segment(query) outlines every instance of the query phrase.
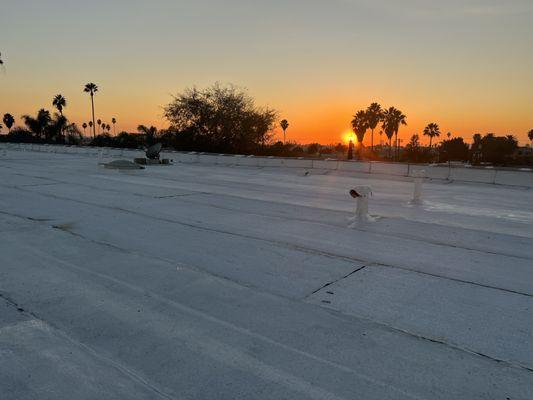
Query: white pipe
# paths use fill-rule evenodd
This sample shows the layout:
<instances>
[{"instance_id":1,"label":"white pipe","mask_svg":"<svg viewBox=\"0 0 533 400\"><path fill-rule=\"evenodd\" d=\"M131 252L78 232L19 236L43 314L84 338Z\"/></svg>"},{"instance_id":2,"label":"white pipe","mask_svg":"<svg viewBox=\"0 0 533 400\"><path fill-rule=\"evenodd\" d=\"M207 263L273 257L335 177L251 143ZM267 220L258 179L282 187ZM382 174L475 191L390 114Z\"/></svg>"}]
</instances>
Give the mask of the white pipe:
<instances>
[{"instance_id":1,"label":"white pipe","mask_svg":"<svg viewBox=\"0 0 533 400\"><path fill-rule=\"evenodd\" d=\"M351 219L355 223L359 222L363 222L371 220L368 213L368 199L371 195L372 191L371 187L367 186L357 186L350 190L350 194L356 201L355 215Z\"/></svg>"},{"instance_id":2,"label":"white pipe","mask_svg":"<svg viewBox=\"0 0 533 400\"><path fill-rule=\"evenodd\" d=\"M422 201L422 188L424 176L425 176L426 172L425 170L420 170L413 173L414 179L414 184L413 197L411 201L412 204L420 204Z\"/></svg>"}]
</instances>

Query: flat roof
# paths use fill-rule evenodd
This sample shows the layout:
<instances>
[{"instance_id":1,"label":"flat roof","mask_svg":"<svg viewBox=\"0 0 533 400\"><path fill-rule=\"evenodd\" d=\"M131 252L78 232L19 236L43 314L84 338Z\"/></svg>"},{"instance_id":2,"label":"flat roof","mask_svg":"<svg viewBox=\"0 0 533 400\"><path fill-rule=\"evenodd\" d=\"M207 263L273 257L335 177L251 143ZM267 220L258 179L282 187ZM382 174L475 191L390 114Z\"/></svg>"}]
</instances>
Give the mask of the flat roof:
<instances>
[{"instance_id":1,"label":"flat roof","mask_svg":"<svg viewBox=\"0 0 533 400\"><path fill-rule=\"evenodd\" d=\"M98 166L95 156L8 150L0 159L0 392L9 399L147 399L433 399L533 399L533 190L492 185L439 182L424 183L422 204L410 204L414 185L409 179L330 171L187 164L152 166L136 171L113 171ZM350 226L355 204L347 191L357 184L373 187L368 209L375 221Z\"/></svg>"}]
</instances>

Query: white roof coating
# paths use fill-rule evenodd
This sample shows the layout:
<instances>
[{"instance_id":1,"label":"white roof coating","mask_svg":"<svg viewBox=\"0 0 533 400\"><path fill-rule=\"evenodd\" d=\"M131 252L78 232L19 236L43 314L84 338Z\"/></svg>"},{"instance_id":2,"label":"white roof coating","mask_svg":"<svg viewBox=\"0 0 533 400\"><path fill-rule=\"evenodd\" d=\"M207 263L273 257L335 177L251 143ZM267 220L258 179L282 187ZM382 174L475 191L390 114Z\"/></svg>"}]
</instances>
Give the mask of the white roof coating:
<instances>
[{"instance_id":1,"label":"white roof coating","mask_svg":"<svg viewBox=\"0 0 533 400\"><path fill-rule=\"evenodd\" d=\"M424 182L421 205L408 204L413 192L413 179L336 171L188 164L149 167L136 171L109 170L97 165L99 160L83 155L7 150L0 157L0 399L16 399L378 399L533 399L533 190L499 185L438 182ZM370 185L369 211L374 220L349 228L356 204L347 191L357 185Z\"/></svg>"}]
</instances>

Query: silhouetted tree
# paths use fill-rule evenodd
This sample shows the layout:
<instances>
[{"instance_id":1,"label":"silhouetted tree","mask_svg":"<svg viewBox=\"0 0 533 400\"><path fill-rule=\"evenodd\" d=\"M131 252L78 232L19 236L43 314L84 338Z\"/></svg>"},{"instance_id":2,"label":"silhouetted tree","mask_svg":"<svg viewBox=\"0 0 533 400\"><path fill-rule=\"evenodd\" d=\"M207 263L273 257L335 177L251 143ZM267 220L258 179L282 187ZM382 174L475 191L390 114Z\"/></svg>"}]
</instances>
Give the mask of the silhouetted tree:
<instances>
[{"instance_id":1,"label":"silhouetted tree","mask_svg":"<svg viewBox=\"0 0 533 400\"><path fill-rule=\"evenodd\" d=\"M390 107L383 111L383 122L382 127L389 140L389 152L391 152L392 147L391 140L394 134L396 137L396 148L398 147L397 138L400 125L407 125L406 120L406 116L399 110L394 107Z\"/></svg>"},{"instance_id":2,"label":"silhouetted tree","mask_svg":"<svg viewBox=\"0 0 533 400\"><path fill-rule=\"evenodd\" d=\"M158 132L156 127L152 126L149 127L149 128L144 125L139 125L137 128L138 132L139 132L145 136L146 144L148 146L155 144L155 140Z\"/></svg>"},{"instance_id":3,"label":"silhouetted tree","mask_svg":"<svg viewBox=\"0 0 533 400\"><path fill-rule=\"evenodd\" d=\"M116 123L117 121L115 117L113 117L112 120L113 127L114 133L115 137L116 135Z\"/></svg>"},{"instance_id":4,"label":"silhouetted tree","mask_svg":"<svg viewBox=\"0 0 533 400\"><path fill-rule=\"evenodd\" d=\"M374 151L374 142L373 140L374 130L382 119L383 117L383 111L381 107L378 103L373 103L367 108L366 113L368 127L371 131L371 150Z\"/></svg>"},{"instance_id":5,"label":"silhouetted tree","mask_svg":"<svg viewBox=\"0 0 533 400\"><path fill-rule=\"evenodd\" d=\"M64 142L63 131L69 124L67 118L59 113L55 113L53 118L50 123L47 129L47 139L54 139L59 142Z\"/></svg>"},{"instance_id":6,"label":"silhouetted tree","mask_svg":"<svg viewBox=\"0 0 533 400\"><path fill-rule=\"evenodd\" d=\"M91 98L92 114L93 137L94 139L96 136L95 127L95 123L94 102L94 95L98 90L98 88L96 84L92 83L87 83L84 88L84 92L85 92L89 93Z\"/></svg>"},{"instance_id":7,"label":"silhouetted tree","mask_svg":"<svg viewBox=\"0 0 533 400\"><path fill-rule=\"evenodd\" d=\"M280 122L280 125L283 131L283 143L287 142L286 141L286 131L289 126L288 120L284 119Z\"/></svg>"},{"instance_id":8,"label":"silhouetted tree","mask_svg":"<svg viewBox=\"0 0 533 400\"><path fill-rule=\"evenodd\" d=\"M420 157L421 150L419 136L418 134L413 134L415 135L412 135L409 142L405 147L407 157L409 161L411 161L418 162Z\"/></svg>"},{"instance_id":9,"label":"silhouetted tree","mask_svg":"<svg viewBox=\"0 0 533 400\"><path fill-rule=\"evenodd\" d=\"M459 138L455 138L442 141L439 147L439 161L443 162L452 161L467 161L469 158L469 147L464 141L462 137L457 137Z\"/></svg>"},{"instance_id":10,"label":"silhouetted tree","mask_svg":"<svg viewBox=\"0 0 533 400\"><path fill-rule=\"evenodd\" d=\"M369 126L368 124L367 115L366 111L362 110L356 112L351 122L352 128L357 138L360 149L363 144L364 136Z\"/></svg>"},{"instance_id":11,"label":"silhouetted tree","mask_svg":"<svg viewBox=\"0 0 533 400\"><path fill-rule=\"evenodd\" d=\"M88 124L84 122L82 125L83 130L84 134L84 137L86 133L86 129L88 125L86 125Z\"/></svg>"},{"instance_id":12,"label":"silhouetted tree","mask_svg":"<svg viewBox=\"0 0 533 400\"><path fill-rule=\"evenodd\" d=\"M434 137L439 137L441 132L439 126L435 123L430 123L425 127L423 132L424 136L428 136L430 140L429 145L430 149L432 146L432 141Z\"/></svg>"},{"instance_id":13,"label":"silhouetted tree","mask_svg":"<svg viewBox=\"0 0 533 400\"><path fill-rule=\"evenodd\" d=\"M335 152L343 154L346 152L347 148L347 146L342 143L338 143L334 148Z\"/></svg>"},{"instance_id":14,"label":"silhouetted tree","mask_svg":"<svg viewBox=\"0 0 533 400\"><path fill-rule=\"evenodd\" d=\"M226 86L216 84L202 91L196 88L187 89L182 93L177 95L164 109L164 115L170 123L169 130L177 134L177 138L181 135L198 150L226 152L233 153L250 153L258 149L271 139L277 114L273 109L256 107L254 101L246 92L232 85Z\"/></svg>"},{"instance_id":15,"label":"silhouetted tree","mask_svg":"<svg viewBox=\"0 0 533 400\"><path fill-rule=\"evenodd\" d=\"M52 104L57 109L61 116L62 114L63 116L63 108L67 106L67 103L65 97L64 98L61 94L57 94L53 99Z\"/></svg>"},{"instance_id":16,"label":"silhouetted tree","mask_svg":"<svg viewBox=\"0 0 533 400\"><path fill-rule=\"evenodd\" d=\"M7 113L3 115L3 122L8 129L9 133L10 132L13 125L14 125L15 121L14 117L11 114Z\"/></svg>"},{"instance_id":17,"label":"silhouetted tree","mask_svg":"<svg viewBox=\"0 0 533 400\"><path fill-rule=\"evenodd\" d=\"M40 109L37 114L35 118L28 115L23 115L22 118L27 128L35 135L40 138L45 138L47 135L47 131L52 119L51 118L50 112L44 109Z\"/></svg>"},{"instance_id":18,"label":"silhouetted tree","mask_svg":"<svg viewBox=\"0 0 533 400\"><path fill-rule=\"evenodd\" d=\"M63 109L67 106L67 102L65 98L65 97L60 94L57 94L53 99L52 104L58 111L61 117L63 117ZM63 121L59 124L63 126L66 124L66 121ZM60 136L62 135L62 131L60 130L58 134Z\"/></svg>"},{"instance_id":19,"label":"silhouetted tree","mask_svg":"<svg viewBox=\"0 0 533 400\"><path fill-rule=\"evenodd\" d=\"M101 125L102 123L101 119L98 119L97 121L98 129L98 133L100 134Z\"/></svg>"},{"instance_id":20,"label":"silhouetted tree","mask_svg":"<svg viewBox=\"0 0 533 400\"><path fill-rule=\"evenodd\" d=\"M531 143L532 141L533 143L533 129L531 129L528 133L528 137ZM5 123L5 120L4 121Z\"/></svg>"},{"instance_id":21,"label":"silhouetted tree","mask_svg":"<svg viewBox=\"0 0 533 400\"><path fill-rule=\"evenodd\" d=\"M70 123L66 120L65 123L63 127L62 128L63 135L67 143L72 144L80 144L82 140L81 132L75 123Z\"/></svg>"},{"instance_id":22,"label":"silhouetted tree","mask_svg":"<svg viewBox=\"0 0 533 400\"><path fill-rule=\"evenodd\" d=\"M320 149L321 149L321 145L318 143L312 143L308 145L306 151L307 154L315 156L319 155Z\"/></svg>"},{"instance_id":23,"label":"silhouetted tree","mask_svg":"<svg viewBox=\"0 0 533 400\"><path fill-rule=\"evenodd\" d=\"M497 136L491 133L489 133L482 137L478 134L474 135L474 142L471 149L472 153L472 160L474 163L478 162L482 162L498 164L506 164L514 153L518 146L518 142L512 135L504 136Z\"/></svg>"}]
</instances>

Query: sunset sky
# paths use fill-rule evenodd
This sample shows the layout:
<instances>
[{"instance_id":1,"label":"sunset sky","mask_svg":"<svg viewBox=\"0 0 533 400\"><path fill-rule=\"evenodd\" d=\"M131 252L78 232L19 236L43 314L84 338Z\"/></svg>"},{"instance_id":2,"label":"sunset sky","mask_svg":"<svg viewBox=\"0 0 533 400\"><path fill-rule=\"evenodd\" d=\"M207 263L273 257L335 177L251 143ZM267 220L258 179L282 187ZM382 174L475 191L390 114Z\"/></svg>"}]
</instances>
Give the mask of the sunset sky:
<instances>
[{"instance_id":1,"label":"sunset sky","mask_svg":"<svg viewBox=\"0 0 533 400\"><path fill-rule=\"evenodd\" d=\"M267 105L280 111L280 117L289 119L288 139L304 142L334 143L340 141L355 111L376 100L385 107L394 105L407 115L408 126L400 129L400 137L407 138L430 122L439 123L442 132L469 138L475 133L513 134L526 144L527 131L533 128L533 0L244 0L20 0L3 2L0 17L0 51L7 71L0 73L0 115L10 111L20 123L20 115L34 112L43 107L50 109L52 97L61 92L69 102L64 114L79 124L90 119L90 99L82 90L85 83L94 81L100 89L95 98L96 116L110 124L112 116L118 119L117 129L133 131L139 123L165 127L161 107L170 101L172 95L192 85L203 87L218 81L246 87L259 105Z\"/></svg>"}]
</instances>

